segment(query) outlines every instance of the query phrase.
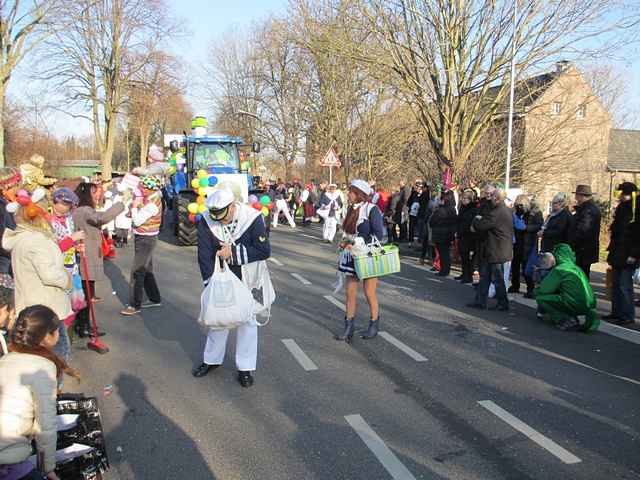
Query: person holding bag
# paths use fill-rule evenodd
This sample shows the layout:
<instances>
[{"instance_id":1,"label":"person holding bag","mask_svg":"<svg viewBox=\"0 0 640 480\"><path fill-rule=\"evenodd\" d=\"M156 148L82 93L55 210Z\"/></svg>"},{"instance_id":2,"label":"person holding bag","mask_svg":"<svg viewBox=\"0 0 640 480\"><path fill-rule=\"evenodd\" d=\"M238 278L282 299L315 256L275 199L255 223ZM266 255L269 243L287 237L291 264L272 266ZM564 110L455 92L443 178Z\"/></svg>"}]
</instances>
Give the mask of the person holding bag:
<instances>
[{"instance_id":1,"label":"person holding bag","mask_svg":"<svg viewBox=\"0 0 640 480\"><path fill-rule=\"evenodd\" d=\"M207 197L205 204L208 210L197 225L198 237L198 262L205 287L200 318L202 323L211 324L202 320L210 316L204 300L209 284L219 278L216 263L224 262L223 268L228 268L244 285L250 292L253 288L262 289L264 308L268 310L275 297L265 260L271 256L271 249L264 219L262 214L249 206L236 201L233 193L225 188L214 192ZM257 360L258 326L255 317L256 309L252 309L248 312L242 309L246 318L238 318L226 328L222 326L209 329L203 356L203 362L192 371L193 376L202 377L221 365L224 359L229 330L237 327L236 350L236 365L238 372L238 380L242 387L247 388L253 385L254 380L252 374L256 369ZM225 281L217 286L221 296L225 297L229 303L229 308L236 306L237 299L247 293L237 290L237 283Z\"/></svg>"},{"instance_id":2,"label":"person holding bag","mask_svg":"<svg viewBox=\"0 0 640 480\"><path fill-rule=\"evenodd\" d=\"M343 223L343 237L340 247L339 265L338 270L346 275L346 314L344 322L344 331L333 338L337 340L351 342L355 329L355 318L357 302L357 295L359 280L355 272L354 250L362 245L369 245L375 239L381 239L384 232L383 216L378 207L370 202L371 188L365 180L353 180L348 192L349 207ZM363 288L370 310L370 320L367 330L361 335L361 339L371 339L376 337L379 329L379 319L378 302L376 293L377 283L377 278L368 278L363 280Z\"/></svg>"}]
</instances>

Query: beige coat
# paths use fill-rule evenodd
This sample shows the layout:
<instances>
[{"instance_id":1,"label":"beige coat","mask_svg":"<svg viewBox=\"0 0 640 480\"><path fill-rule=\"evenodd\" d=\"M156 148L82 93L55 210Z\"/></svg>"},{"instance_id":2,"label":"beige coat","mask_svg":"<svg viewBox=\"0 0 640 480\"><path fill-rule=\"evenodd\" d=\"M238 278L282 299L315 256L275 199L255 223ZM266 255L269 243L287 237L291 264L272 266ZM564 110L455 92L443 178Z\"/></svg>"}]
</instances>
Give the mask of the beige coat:
<instances>
[{"instance_id":1,"label":"beige coat","mask_svg":"<svg viewBox=\"0 0 640 480\"><path fill-rule=\"evenodd\" d=\"M88 206L79 207L74 211L73 216L74 224L76 231L83 230L86 236L85 243L85 253L87 260L89 275L89 280L96 281L102 281L106 279L104 272L103 260L101 251L102 233L102 226L114 220L120 213L124 211L124 205L121 203L116 203L104 212L98 212L94 209Z\"/></svg>"},{"instance_id":2,"label":"beige coat","mask_svg":"<svg viewBox=\"0 0 640 480\"><path fill-rule=\"evenodd\" d=\"M44 453L44 468L47 473L55 470L56 433L56 398L57 390L56 367L51 361L40 356L13 352L1 357L0 364L0 464L10 464L22 462L31 456L31 439L35 438L38 450Z\"/></svg>"},{"instance_id":3,"label":"beige coat","mask_svg":"<svg viewBox=\"0 0 640 480\"><path fill-rule=\"evenodd\" d=\"M61 320L69 316L72 312L69 296L67 292L71 287L71 278L64 266L63 255L53 236L48 236L37 230L31 229L19 224L15 231L5 230L2 241L3 248L11 253L15 287L15 308L17 313L26 307L38 304L44 305L52 309Z\"/></svg>"}]
</instances>

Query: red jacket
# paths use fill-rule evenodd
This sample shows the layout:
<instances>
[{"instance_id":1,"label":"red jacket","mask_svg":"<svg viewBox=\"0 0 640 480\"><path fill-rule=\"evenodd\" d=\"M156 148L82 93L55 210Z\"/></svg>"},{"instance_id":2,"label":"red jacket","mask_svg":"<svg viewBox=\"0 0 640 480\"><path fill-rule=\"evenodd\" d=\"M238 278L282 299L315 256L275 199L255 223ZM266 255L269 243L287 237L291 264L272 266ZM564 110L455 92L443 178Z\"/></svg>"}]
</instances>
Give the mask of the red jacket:
<instances>
[{"instance_id":1,"label":"red jacket","mask_svg":"<svg viewBox=\"0 0 640 480\"><path fill-rule=\"evenodd\" d=\"M383 216L390 201L391 197L391 193L384 191L380 191L379 193L378 191L379 198L377 204L378 207L383 214Z\"/></svg>"}]
</instances>

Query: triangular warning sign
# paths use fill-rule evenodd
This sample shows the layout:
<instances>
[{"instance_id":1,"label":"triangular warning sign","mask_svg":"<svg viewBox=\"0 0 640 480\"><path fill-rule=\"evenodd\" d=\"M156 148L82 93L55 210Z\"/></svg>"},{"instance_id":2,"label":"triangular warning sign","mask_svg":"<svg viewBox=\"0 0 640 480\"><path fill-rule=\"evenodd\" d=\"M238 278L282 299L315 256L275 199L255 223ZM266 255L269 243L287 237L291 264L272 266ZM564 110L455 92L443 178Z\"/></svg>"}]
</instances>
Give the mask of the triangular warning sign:
<instances>
[{"instance_id":1,"label":"triangular warning sign","mask_svg":"<svg viewBox=\"0 0 640 480\"><path fill-rule=\"evenodd\" d=\"M338 167L342 164L341 163L334 149L332 148L327 151L327 152L323 158L319 163L323 166L329 166Z\"/></svg>"}]
</instances>

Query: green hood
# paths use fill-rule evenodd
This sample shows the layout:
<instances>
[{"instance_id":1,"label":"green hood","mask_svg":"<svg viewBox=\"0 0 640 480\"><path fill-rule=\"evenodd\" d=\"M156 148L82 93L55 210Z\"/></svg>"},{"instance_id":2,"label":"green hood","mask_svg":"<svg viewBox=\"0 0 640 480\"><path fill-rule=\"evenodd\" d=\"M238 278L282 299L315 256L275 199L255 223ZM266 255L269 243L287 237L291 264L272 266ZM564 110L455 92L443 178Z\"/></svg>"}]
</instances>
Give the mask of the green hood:
<instances>
[{"instance_id":1,"label":"green hood","mask_svg":"<svg viewBox=\"0 0 640 480\"><path fill-rule=\"evenodd\" d=\"M560 243L555 246L553 253L556 261L556 265L559 265L569 263L576 264L576 257L574 252L568 244Z\"/></svg>"}]
</instances>

